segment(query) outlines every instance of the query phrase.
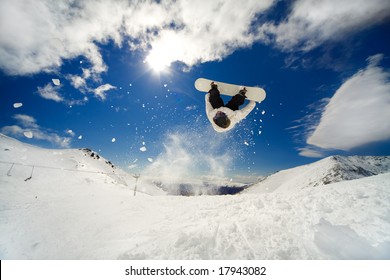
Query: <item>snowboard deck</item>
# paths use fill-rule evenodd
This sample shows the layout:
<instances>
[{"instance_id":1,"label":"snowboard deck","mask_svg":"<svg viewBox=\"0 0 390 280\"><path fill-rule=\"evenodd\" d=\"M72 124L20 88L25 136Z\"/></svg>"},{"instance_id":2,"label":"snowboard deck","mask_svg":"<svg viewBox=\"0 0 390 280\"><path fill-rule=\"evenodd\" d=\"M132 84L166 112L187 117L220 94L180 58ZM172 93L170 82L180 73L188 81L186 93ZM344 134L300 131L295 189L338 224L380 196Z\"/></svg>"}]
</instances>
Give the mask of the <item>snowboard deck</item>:
<instances>
[{"instance_id":1,"label":"snowboard deck","mask_svg":"<svg viewBox=\"0 0 390 280\"><path fill-rule=\"evenodd\" d=\"M203 78L198 78L195 82L195 88L199 91L204 92L208 92L211 88L211 82L213 82L218 85L218 88L220 92L220 94L232 96L236 95L239 91L245 87L247 91L246 94L247 99L255 101L260 103L261 102L265 99L266 95L266 94L265 90L259 87L255 87L238 85L220 82Z\"/></svg>"}]
</instances>

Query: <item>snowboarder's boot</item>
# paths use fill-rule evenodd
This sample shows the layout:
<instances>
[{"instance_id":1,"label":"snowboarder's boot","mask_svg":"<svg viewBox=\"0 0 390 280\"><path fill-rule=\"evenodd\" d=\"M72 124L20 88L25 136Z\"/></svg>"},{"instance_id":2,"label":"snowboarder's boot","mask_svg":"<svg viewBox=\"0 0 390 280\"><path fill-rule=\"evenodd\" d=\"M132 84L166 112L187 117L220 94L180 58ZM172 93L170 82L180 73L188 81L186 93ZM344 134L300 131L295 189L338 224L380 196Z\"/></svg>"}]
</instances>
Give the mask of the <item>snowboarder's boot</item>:
<instances>
[{"instance_id":1,"label":"snowboarder's boot","mask_svg":"<svg viewBox=\"0 0 390 280\"><path fill-rule=\"evenodd\" d=\"M247 91L245 87L244 88L240 90L238 94L240 94L246 98L246 93Z\"/></svg>"}]
</instances>

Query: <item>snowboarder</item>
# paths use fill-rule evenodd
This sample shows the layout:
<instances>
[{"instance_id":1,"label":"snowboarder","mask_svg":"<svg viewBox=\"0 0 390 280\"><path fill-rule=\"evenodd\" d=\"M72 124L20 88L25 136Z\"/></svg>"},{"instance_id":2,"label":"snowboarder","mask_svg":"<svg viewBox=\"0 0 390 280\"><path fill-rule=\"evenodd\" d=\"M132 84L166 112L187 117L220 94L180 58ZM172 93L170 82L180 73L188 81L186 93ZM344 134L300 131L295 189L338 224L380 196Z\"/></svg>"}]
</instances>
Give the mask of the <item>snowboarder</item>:
<instances>
[{"instance_id":1,"label":"snowboarder","mask_svg":"<svg viewBox=\"0 0 390 280\"><path fill-rule=\"evenodd\" d=\"M256 102L251 100L245 107L240 110L239 106L243 105L246 98L246 89L244 88L239 91L236 95L232 97L230 101L225 105L220 95L217 84L213 82L211 84L211 88L208 92L205 97L206 109L206 113L208 118L214 129L218 132L224 132L230 130L239 122L247 116L256 106Z\"/></svg>"}]
</instances>

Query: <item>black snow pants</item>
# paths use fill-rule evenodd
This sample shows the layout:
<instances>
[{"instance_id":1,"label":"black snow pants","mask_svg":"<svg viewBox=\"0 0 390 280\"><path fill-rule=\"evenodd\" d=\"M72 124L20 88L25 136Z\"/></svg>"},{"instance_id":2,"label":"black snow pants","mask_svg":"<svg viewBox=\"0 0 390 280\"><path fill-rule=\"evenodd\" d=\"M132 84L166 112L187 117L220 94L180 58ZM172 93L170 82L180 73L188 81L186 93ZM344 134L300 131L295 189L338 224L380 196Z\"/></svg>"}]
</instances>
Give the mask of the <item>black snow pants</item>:
<instances>
[{"instance_id":1,"label":"black snow pants","mask_svg":"<svg viewBox=\"0 0 390 280\"><path fill-rule=\"evenodd\" d=\"M245 100L245 97L241 94L237 94L231 98L231 99L225 106L221 96L220 98L220 93L218 89L217 88L213 88L208 92L210 93L209 100L211 104L214 109L222 107L226 107L229 108L234 111L239 110L239 106L243 105Z\"/></svg>"}]
</instances>

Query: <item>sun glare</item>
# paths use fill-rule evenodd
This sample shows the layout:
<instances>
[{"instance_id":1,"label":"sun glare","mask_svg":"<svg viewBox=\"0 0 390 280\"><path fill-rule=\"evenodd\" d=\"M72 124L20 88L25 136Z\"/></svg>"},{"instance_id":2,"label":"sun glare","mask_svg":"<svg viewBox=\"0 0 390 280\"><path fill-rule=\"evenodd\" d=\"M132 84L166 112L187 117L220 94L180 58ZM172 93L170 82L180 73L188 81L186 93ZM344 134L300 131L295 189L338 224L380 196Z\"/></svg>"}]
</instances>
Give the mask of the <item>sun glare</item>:
<instances>
[{"instance_id":1,"label":"sun glare","mask_svg":"<svg viewBox=\"0 0 390 280\"><path fill-rule=\"evenodd\" d=\"M152 51L148 56L147 55L146 61L154 71L159 72L163 71L167 68L169 67L170 63L169 59L161 53L155 52Z\"/></svg>"},{"instance_id":2,"label":"sun glare","mask_svg":"<svg viewBox=\"0 0 390 280\"><path fill-rule=\"evenodd\" d=\"M181 44L178 44L174 36L165 34L159 41L154 43L148 55L145 60L154 71L157 72L167 71L171 64L173 62L177 60L178 56L182 50L178 46Z\"/></svg>"}]
</instances>

